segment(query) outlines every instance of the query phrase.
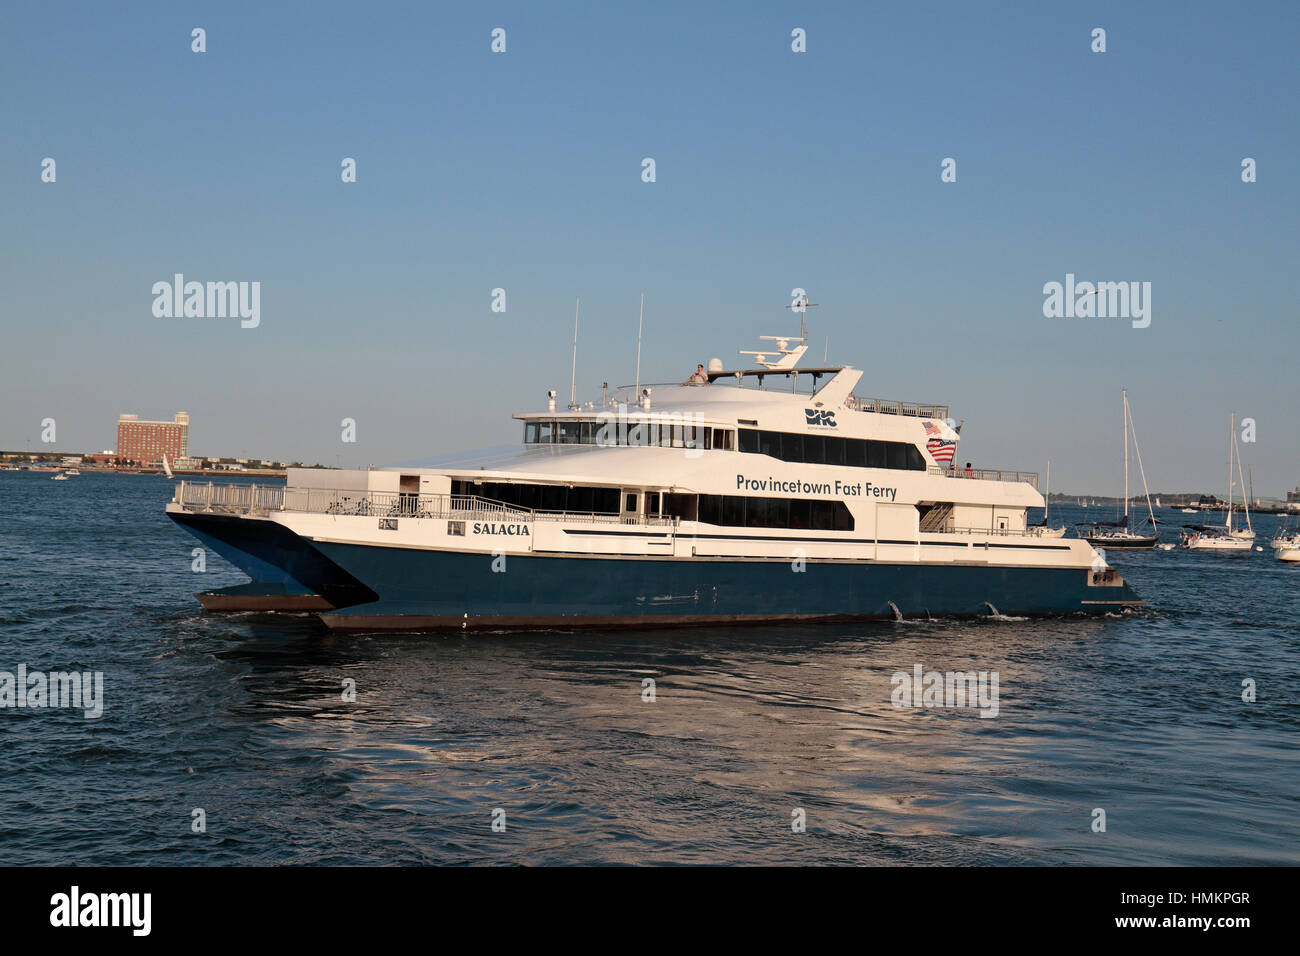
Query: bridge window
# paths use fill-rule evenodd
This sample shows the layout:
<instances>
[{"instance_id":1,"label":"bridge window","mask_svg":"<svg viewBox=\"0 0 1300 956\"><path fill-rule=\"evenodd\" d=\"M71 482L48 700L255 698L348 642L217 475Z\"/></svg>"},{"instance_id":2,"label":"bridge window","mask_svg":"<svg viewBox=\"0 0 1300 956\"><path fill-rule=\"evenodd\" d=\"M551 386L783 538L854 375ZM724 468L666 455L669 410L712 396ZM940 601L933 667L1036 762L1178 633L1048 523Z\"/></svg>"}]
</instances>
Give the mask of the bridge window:
<instances>
[{"instance_id":1,"label":"bridge window","mask_svg":"<svg viewBox=\"0 0 1300 956\"><path fill-rule=\"evenodd\" d=\"M910 443L849 438L829 435L806 435L741 428L738 434L738 447L741 452L763 454L787 462L840 465L886 469L926 471L926 460L918 448Z\"/></svg>"}]
</instances>

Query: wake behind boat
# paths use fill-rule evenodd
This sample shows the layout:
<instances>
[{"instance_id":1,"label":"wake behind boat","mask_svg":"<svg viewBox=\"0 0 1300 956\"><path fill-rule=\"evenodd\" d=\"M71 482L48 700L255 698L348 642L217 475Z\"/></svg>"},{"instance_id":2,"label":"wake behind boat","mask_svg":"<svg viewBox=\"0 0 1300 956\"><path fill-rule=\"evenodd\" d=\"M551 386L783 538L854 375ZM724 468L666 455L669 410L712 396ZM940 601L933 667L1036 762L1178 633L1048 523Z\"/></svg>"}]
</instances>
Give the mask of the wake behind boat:
<instances>
[{"instance_id":1,"label":"wake behind boat","mask_svg":"<svg viewBox=\"0 0 1300 956\"><path fill-rule=\"evenodd\" d=\"M553 390L545 410L520 413L523 443L505 450L471 453L424 465L364 471L289 469L287 488L180 482L167 514L253 578L251 583L198 596L207 609L317 609L328 626L343 631L696 624L889 619L899 615L977 616L993 605L1009 616L1102 612L1144 603L1085 540L1045 538L1027 524L1027 509L1045 505L1032 472L952 467L958 437L945 406L862 398L855 392L865 373L850 366L796 367L807 348L805 329L799 337L763 337L775 346L755 354L755 367L727 369L715 358L684 383L624 387L611 397L582 404L573 389L567 410L557 410Z\"/></svg>"}]
</instances>

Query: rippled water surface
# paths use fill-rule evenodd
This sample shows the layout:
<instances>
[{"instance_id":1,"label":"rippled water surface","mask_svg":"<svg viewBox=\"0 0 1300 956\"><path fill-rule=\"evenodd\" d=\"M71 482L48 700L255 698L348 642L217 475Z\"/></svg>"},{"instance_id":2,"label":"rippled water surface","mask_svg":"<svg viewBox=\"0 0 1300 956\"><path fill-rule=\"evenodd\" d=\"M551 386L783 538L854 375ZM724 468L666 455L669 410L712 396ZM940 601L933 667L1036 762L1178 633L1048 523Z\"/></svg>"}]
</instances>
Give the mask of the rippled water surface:
<instances>
[{"instance_id":1,"label":"rippled water surface","mask_svg":"<svg viewBox=\"0 0 1300 956\"><path fill-rule=\"evenodd\" d=\"M1297 676L1300 672L1300 566L1281 566L1266 545L1277 519L1260 517L1262 552L1218 556L1178 551L1109 555L1152 607L1123 618L762 628L431 636L333 636L310 616L206 615L191 593L246 580L213 554L204 576L191 572L192 540L161 514L173 486L161 478L87 474L64 483L37 473L0 473L0 668L104 671L106 712L96 721L69 710L0 710L0 862L11 864L645 863L1240 864L1300 862ZM990 720L969 709L897 709L891 705L891 674L923 668L999 672L999 714ZM193 809L206 811L207 833L191 833ZM1106 833L1091 831L1094 807L1106 810ZM1241 701L1244 679L1256 681L1258 700ZM806 813L807 832L791 832L795 809ZM357 703L340 699L348 678L356 681ZM646 677L656 681L656 701L641 700ZM505 810L506 832L490 828L497 808Z\"/></svg>"}]
</instances>

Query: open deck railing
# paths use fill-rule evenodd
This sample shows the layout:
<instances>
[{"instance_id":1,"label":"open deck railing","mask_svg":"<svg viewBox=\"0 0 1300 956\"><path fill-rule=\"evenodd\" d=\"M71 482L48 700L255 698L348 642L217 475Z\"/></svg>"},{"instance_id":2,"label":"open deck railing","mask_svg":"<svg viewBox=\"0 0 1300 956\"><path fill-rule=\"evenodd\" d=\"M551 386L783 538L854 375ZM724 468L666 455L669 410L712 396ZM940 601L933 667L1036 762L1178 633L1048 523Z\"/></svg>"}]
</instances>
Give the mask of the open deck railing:
<instances>
[{"instance_id":1,"label":"open deck railing","mask_svg":"<svg viewBox=\"0 0 1300 956\"><path fill-rule=\"evenodd\" d=\"M603 524L632 524L673 525L676 519L666 516L626 516L614 514L536 511L477 496L442 494L424 494L341 489L315 489L224 483L181 481L172 500L188 510L226 514L266 514L275 511L356 516L430 518L490 518L509 521L572 521Z\"/></svg>"},{"instance_id":2,"label":"open deck railing","mask_svg":"<svg viewBox=\"0 0 1300 956\"><path fill-rule=\"evenodd\" d=\"M1030 526L1023 529L1011 529L980 527L955 527L948 529L947 533L962 535L971 535L1005 537L1042 537L1047 535L1049 529L1038 526Z\"/></svg>"},{"instance_id":3,"label":"open deck railing","mask_svg":"<svg viewBox=\"0 0 1300 956\"><path fill-rule=\"evenodd\" d=\"M1039 474L1035 472L1018 471L995 469L970 469L950 467L946 468L932 465L927 468L927 474L945 477L1010 482L1025 482L1038 489Z\"/></svg>"},{"instance_id":4,"label":"open deck railing","mask_svg":"<svg viewBox=\"0 0 1300 956\"><path fill-rule=\"evenodd\" d=\"M203 482L182 480L175 490L173 501L187 509L221 513L242 514L259 514L283 509L286 487L278 485L268 485Z\"/></svg>"},{"instance_id":5,"label":"open deck railing","mask_svg":"<svg viewBox=\"0 0 1300 956\"><path fill-rule=\"evenodd\" d=\"M949 407L944 405L925 404L870 398L856 398L851 396L846 405L860 411L923 418L931 418L945 420L949 418Z\"/></svg>"}]
</instances>

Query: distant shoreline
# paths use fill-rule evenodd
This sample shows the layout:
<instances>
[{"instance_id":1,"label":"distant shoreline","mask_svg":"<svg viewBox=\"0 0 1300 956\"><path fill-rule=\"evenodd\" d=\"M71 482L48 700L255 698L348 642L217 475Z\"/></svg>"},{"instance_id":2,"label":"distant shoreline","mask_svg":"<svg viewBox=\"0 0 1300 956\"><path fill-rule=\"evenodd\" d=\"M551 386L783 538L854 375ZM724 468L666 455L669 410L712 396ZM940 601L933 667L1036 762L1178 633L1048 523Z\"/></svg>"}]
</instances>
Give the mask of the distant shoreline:
<instances>
[{"instance_id":1,"label":"distant shoreline","mask_svg":"<svg viewBox=\"0 0 1300 956\"><path fill-rule=\"evenodd\" d=\"M21 472L54 473L76 468L82 475L91 474L124 475L149 475L166 476L162 469L102 468L83 464L79 465L57 466L45 465L41 466L21 465L14 467L4 466L0 471ZM178 478L205 478L209 479L231 477L275 477L284 478L288 475L285 470L267 469L224 470L187 470L173 469L173 477Z\"/></svg>"}]
</instances>

